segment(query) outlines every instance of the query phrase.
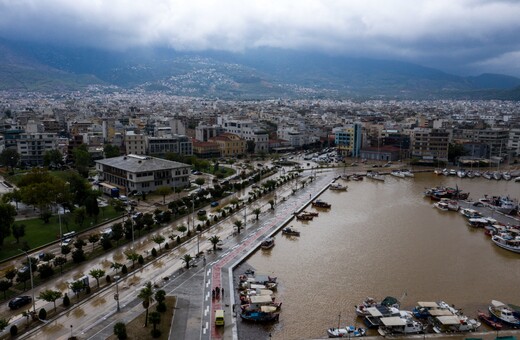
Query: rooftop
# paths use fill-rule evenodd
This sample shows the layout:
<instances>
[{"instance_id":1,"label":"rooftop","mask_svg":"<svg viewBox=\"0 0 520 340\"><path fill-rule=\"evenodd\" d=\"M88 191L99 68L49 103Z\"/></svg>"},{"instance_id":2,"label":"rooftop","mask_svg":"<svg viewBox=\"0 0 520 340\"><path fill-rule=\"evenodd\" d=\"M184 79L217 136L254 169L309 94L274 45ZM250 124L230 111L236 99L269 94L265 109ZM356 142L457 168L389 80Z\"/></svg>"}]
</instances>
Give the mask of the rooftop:
<instances>
[{"instance_id":1,"label":"rooftop","mask_svg":"<svg viewBox=\"0 0 520 340\"><path fill-rule=\"evenodd\" d=\"M141 172L163 170L168 170L178 168L189 167L190 165L178 162L166 160L159 158L152 157L148 156L142 156L130 154L130 155L104 159L95 161L97 163L117 168L126 171L136 173Z\"/></svg>"}]
</instances>

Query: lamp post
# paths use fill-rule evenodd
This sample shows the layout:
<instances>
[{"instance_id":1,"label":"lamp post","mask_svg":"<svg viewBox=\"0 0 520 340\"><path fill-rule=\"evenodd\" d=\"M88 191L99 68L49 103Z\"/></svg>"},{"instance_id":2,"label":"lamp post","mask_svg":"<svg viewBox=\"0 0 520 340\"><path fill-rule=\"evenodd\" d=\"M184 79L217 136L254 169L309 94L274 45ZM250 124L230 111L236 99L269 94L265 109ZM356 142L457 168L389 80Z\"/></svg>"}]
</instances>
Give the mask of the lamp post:
<instances>
[{"instance_id":1,"label":"lamp post","mask_svg":"<svg viewBox=\"0 0 520 340\"><path fill-rule=\"evenodd\" d=\"M246 227L247 217L246 213L247 207L248 206L244 205L244 230Z\"/></svg>"},{"instance_id":2,"label":"lamp post","mask_svg":"<svg viewBox=\"0 0 520 340\"><path fill-rule=\"evenodd\" d=\"M196 231L197 235L197 257L199 256L200 250L199 246L200 242L200 232L198 231Z\"/></svg>"},{"instance_id":3,"label":"lamp post","mask_svg":"<svg viewBox=\"0 0 520 340\"><path fill-rule=\"evenodd\" d=\"M129 219L132 230L132 250L134 250L135 237L134 236L134 228L133 219L131 215L130 215L132 210L132 206L130 206L127 208L128 214L128 219Z\"/></svg>"},{"instance_id":4,"label":"lamp post","mask_svg":"<svg viewBox=\"0 0 520 340\"><path fill-rule=\"evenodd\" d=\"M73 336L73 325L70 325L70 330L71 334L70 332L70 337L72 340Z\"/></svg>"},{"instance_id":5,"label":"lamp post","mask_svg":"<svg viewBox=\"0 0 520 340\"><path fill-rule=\"evenodd\" d=\"M32 264L31 259L26 251L19 249L21 251L25 254L28 260L30 274L31 288L32 293L32 297L33 313L36 314L35 305L34 288L32 270Z\"/></svg>"},{"instance_id":6,"label":"lamp post","mask_svg":"<svg viewBox=\"0 0 520 340\"><path fill-rule=\"evenodd\" d=\"M61 220L61 216L60 207L58 204L58 214L59 222L60 238L60 247L61 247L64 245L62 244L63 242L62 225Z\"/></svg>"},{"instance_id":7,"label":"lamp post","mask_svg":"<svg viewBox=\"0 0 520 340\"><path fill-rule=\"evenodd\" d=\"M195 230L194 219L194 198L192 198L192 213L191 217L192 221L192 230Z\"/></svg>"}]
</instances>

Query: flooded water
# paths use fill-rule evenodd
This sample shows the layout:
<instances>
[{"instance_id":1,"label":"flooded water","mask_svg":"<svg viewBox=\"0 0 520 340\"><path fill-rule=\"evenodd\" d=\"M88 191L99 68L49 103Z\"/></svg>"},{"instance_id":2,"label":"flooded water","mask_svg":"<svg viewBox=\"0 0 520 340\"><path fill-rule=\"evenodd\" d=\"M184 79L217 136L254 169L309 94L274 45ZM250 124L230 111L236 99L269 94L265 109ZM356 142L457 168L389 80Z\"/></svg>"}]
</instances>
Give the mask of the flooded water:
<instances>
[{"instance_id":1,"label":"flooded water","mask_svg":"<svg viewBox=\"0 0 520 340\"><path fill-rule=\"evenodd\" d=\"M438 176L431 174L416 174L415 179L399 179L388 176L385 183L368 180L348 183L348 192L326 192L320 197L333 205L330 211L320 211L319 217L309 222L294 221L290 224L302 232L300 237L288 237L276 234L276 246L269 251L259 251L246 261L259 272L277 276L280 283L276 299L283 302L280 321L267 329L274 339L326 338L326 328L337 326L339 313L343 324L362 326L362 320L357 320L354 307L368 296L381 299L389 295L401 299L404 309L411 310L417 301L445 301L462 309L466 315L476 317L477 309L486 309L492 298L508 303L520 304L520 255L495 247L483 231L469 228L461 214L450 212L442 212L432 207L432 202L422 195L425 188L440 185L458 187L471 194L470 198L477 200L484 195L507 195L520 199L520 183Z\"/></svg>"}]
</instances>

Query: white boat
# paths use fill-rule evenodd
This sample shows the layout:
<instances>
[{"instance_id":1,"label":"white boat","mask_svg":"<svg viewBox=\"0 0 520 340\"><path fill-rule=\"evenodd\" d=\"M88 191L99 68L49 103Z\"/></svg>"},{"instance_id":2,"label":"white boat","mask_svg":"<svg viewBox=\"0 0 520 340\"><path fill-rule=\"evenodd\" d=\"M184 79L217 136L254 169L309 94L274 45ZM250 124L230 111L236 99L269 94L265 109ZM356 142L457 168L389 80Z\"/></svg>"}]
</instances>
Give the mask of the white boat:
<instances>
[{"instance_id":1,"label":"white boat","mask_svg":"<svg viewBox=\"0 0 520 340\"><path fill-rule=\"evenodd\" d=\"M500 180L502 177L502 173L498 171L494 171L492 175L493 179L498 180Z\"/></svg>"},{"instance_id":2,"label":"white boat","mask_svg":"<svg viewBox=\"0 0 520 340\"><path fill-rule=\"evenodd\" d=\"M512 179L512 177L510 173L509 172L506 172L502 173L502 175L503 179L508 181Z\"/></svg>"},{"instance_id":3,"label":"white boat","mask_svg":"<svg viewBox=\"0 0 520 340\"><path fill-rule=\"evenodd\" d=\"M461 170L463 169L459 170L456 173L459 178L463 178L466 177L466 173L465 170Z\"/></svg>"},{"instance_id":4,"label":"white boat","mask_svg":"<svg viewBox=\"0 0 520 340\"><path fill-rule=\"evenodd\" d=\"M489 305L488 309L491 315L509 326L515 327L515 328L520 326L520 320L514 316L513 310L508 306L501 302L496 300L492 300L490 305Z\"/></svg>"},{"instance_id":5,"label":"white boat","mask_svg":"<svg viewBox=\"0 0 520 340\"><path fill-rule=\"evenodd\" d=\"M401 171L405 176L406 177L415 177L412 171L408 169L402 169Z\"/></svg>"},{"instance_id":6,"label":"white boat","mask_svg":"<svg viewBox=\"0 0 520 340\"><path fill-rule=\"evenodd\" d=\"M461 210L460 208L460 213L467 218L478 218L482 217L482 214L475 210L470 208L462 208Z\"/></svg>"},{"instance_id":7,"label":"white boat","mask_svg":"<svg viewBox=\"0 0 520 340\"><path fill-rule=\"evenodd\" d=\"M480 171L474 171L473 173L475 177L481 177L481 175L482 175Z\"/></svg>"},{"instance_id":8,"label":"white boat","mask_svg":"<svg viewBox=\"0 0 520 340\"><path fill-rule=\"evenodd\" d=\"M392 176L400 178L405 178L405 174L400 170L392 170L391 173Z\"/></svg>"},{"instance_id":9,"label":"white boat","mask_svg":"<svg viewBox=\"0 0 520 340\"><path fill-rule=\"evenodd\" d=\"M506 232L507 233L501 233L492 236L492 242L496 245L502 248L516 253L520 253L520 236L518 236L514 234Z\"/></svg>"},{"instance_id":10,"label":"white boat","mask_svg":"<svg viewBox=\"0 0 520 340\"><path fill-rule=\"evenodd\" d=\"M514 177L514 182L520 182L520 177L516 177L515 179Z\"/></svg>"},{"instance_id":11,"label":"white boat","mask_svg":"<svg viewBox=\"0 0 520 340\"><path fill-rule=\"evenodd\" d=\"M449 170L449 175L451 176L455 176L457 175L457 171L453 169Z\"/></svg>"},{"instance_id":12,"label":"white boat","mask_svg":"<svg viewBox=\"0 0 520 340\"><path fill-rule=\"evenodd\" d=\"M329 338L337 338L358 337L365 336L367 331L363 328L357 328L357 329L353 326L347 326L344 328L331 328L327 329L327 333Z\"/></svg>"},{"instance_id":13,"label":"white boat","mask_svg":"<svg viewBox=\"0 0 520 340\"><path fill-rule=\"evenodd\" d=\"M466 173L466 177L470 178L474 178L475 176L474 172L470 170L471 171L467 171Z\"/></svg>"},{"instance_id":14,"label":"white boat","mask_svg":"<svg viewBox=\"0 0 520 340\"><path fill-rule=\"evenodd\" d=\"M270 238L272 237L265 239L261 244L261 248L265 250L274 247L275 243L274 242L274 238Z\"/></svg>"},{"instance_id":15,"label":"white boat","mask_svg":"<svg viewBox=\"0 0 520 340\"><path fill-rule=\"evenodd\" d=\"M483 177L486 179L491 180L492 178L492 174L488 172L486 172L482 174L482 178Z\"/></svg>"},{"instance_id":16,"label":"white boat","mask_svg":"<svg viewBox=\"0 0 520 340\"><path fill-rule=\"evenodd\" d=\"M380 175L378 172L368 171L366 177L370 179L381 181L383 181L384 183L385 179L384 176Z\"/></svg>"},{"instance_id":17,"label":"white boat","mask_svg":"<svg viewBox=\"0 0 520 340\"><path fill-rule=\"evenodd\" d=\"M378 333L383 336L396 334L400 334L404 335L409 334L418 334L424 332L424 328L423 324L410 318L392 317L385 317L380 319L381 324L378 330Z\"/></svg>"},{"instance_id":18,"label":"white boat","mask_svg":"<svg viewBox=\"0 0 520 340\"><path fill-rule=\"evenodd\" d=\"M448 203L444 202L445 201L440 201L435 203L434 202L433 206L438 209L442 211L448 211Z\"/></svg>"},{"instance_id":19,"label":"white boat","mask_svg":"<svg viewBox=\"0 0 520 340\"><path fill-rule=\"evenodd\" d=\"M482 324L474 319L470 319L466 316L452 315L451 316L447 315L448 316L440 316L433 318L433 329L435 333L452 332L469 332L476 331Z\"/></svg>"},{"instance_id":20,"label":"white boat","mask_svg":"<svg viewBox=\"0 0 520 340\"><path fill-rule=\"evenodd\" d=\"M340 183L331 183L329 187L330 190L342 191L346 191L348 188L348 186L341 185Z\"/></svg>"}]
</instances>

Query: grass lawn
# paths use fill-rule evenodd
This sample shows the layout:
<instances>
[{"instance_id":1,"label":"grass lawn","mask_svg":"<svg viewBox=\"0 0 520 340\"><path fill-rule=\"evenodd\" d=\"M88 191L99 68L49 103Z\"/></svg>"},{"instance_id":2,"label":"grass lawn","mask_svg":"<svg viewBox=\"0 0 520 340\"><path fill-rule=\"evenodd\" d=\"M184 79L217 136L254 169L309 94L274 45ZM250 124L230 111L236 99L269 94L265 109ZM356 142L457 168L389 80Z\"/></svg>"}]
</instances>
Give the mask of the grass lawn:
<instances>
[{"instance_id":1,"label":"grass lawn","mask_svg":"<svg viewBox=\"0 0 520 340\"><path fill-rule=\"evenodd\" d=\"M50 222L46 224L39 218L16 221L15 225L25 224L25 236L20 239L20 243L16 243L16 239L12 235L4 239L4 242L0 250L0 261L10 257L21 254L19 250L26 241L30 250L59 239L60 232L58 216L56 215L50 218ZM111 206L104 208L100 208L101 211L96 224L93 218L87 218L81 227L76 225L71 214L62 215L62 232L65 233L71 231L79 232L87 229L94 225L115 217L123 215L114 210Z\"/></svg>"},{"instance_id":2,"label":"grass lawn","mask_svg":"<svg viewBox=\"0 0 520 340\"><path fill-rule=\"evenodd\" d=\"M127 339L152 339L151 332L154 326L148 322L148 327L144 328L145 320L145 312L143 307L143 312L137 317L128 323L126 325L126 330L128 337ZM170 332L170 327L174 314L174 308L176 301L176 297L172 296L167 296L165 301L167 308L166 312L161 313L161 320L157 327L161 332L161 336L157 339L167 340ZM149 314L157 309L155 309L156 304L149 307ZM107 340L117 340L116 335L111 335Z\"/></svg>"}]
</instances>

